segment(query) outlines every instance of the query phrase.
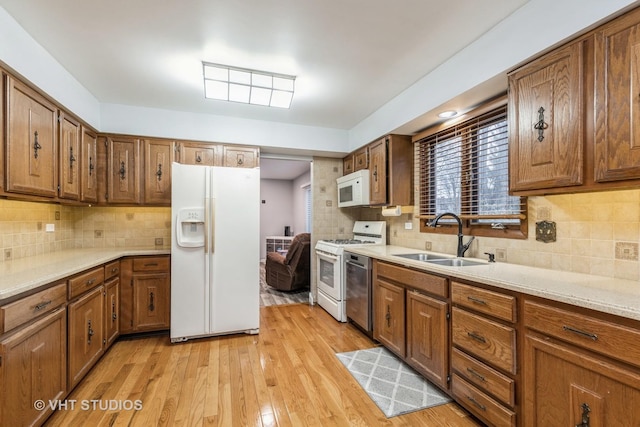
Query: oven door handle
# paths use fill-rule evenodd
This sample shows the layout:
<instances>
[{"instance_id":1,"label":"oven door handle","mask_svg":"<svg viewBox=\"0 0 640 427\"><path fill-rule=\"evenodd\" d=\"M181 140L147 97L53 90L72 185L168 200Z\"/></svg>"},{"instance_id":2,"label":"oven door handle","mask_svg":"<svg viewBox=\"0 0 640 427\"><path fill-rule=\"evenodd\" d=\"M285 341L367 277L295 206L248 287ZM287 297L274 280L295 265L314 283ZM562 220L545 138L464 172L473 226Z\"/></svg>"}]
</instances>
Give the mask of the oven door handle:
<instances>
[{"instance_id":1,"label":"oven door handle","mask_svg":"<svg viewBox=\"0 0 640 427\"><path fill-rule=\"evenodd\" d=\"M333 261L338 261L339 259L339 257L325 253L327 252L316 251L316 253L319 257L327 259Z\"/></svg>"}]
</instances>

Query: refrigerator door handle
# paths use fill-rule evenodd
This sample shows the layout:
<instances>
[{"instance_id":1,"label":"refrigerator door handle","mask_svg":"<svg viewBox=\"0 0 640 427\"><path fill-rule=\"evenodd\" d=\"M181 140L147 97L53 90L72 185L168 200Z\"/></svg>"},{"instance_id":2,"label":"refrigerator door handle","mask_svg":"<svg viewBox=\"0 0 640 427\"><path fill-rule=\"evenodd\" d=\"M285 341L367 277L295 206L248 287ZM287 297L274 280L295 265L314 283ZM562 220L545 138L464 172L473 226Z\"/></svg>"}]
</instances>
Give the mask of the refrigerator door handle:
<instances>
[{"instance_id":1,"label":"refrigerator door handle","mask_svg":"<svg viewBox=\"0 0 640 427\"><path fill-rule=\"evenodd\" d=\"M209 253L209 216L210 206L209 199L205 197L204 205L205 209L204 220L204 231L205 235L204 242L204 253L207 254Z\"/></svg>"},{"instance_id":2,"label":"refrigerator door handle","mask_svg":"<svg viewBox=\"0 0 640 427\"><path fill-rule=\"evenodd\" d=\"M216 213L215 204L215 199L211 197L211 234L210 232L211 240L211 254L215 253L215 211Z\"/></svg>"}]
</instances>

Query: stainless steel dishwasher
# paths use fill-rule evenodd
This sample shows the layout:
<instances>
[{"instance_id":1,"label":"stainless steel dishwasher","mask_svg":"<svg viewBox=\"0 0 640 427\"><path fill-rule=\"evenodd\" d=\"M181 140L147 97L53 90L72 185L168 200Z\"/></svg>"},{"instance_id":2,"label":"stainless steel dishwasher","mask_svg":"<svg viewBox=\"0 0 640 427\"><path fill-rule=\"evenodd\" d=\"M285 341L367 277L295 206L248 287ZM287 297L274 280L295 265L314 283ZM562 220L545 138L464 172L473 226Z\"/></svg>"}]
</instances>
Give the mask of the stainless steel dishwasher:
<instances>
[{"instance_id":1,"label":"stainless steel dishwasher","mask_svg":"<svg viewBox=\"0 0 640 427\"><path fill-rule=\"evenodd\" d=\"M362 255L346 252L344 252L344 266L346 293L346 312L347 318L361 328L364 332L370 336L372 335L372 297L371 274L371 265L370 258Z\"/></svg>"}]
</instances>

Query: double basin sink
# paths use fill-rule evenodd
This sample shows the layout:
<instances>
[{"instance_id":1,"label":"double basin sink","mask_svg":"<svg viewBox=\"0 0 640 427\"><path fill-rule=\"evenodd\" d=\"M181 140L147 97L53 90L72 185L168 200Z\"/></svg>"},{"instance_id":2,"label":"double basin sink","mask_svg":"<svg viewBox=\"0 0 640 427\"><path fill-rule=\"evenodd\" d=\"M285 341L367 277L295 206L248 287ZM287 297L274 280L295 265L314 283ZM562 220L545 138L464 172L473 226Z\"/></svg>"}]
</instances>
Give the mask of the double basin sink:
<instances>
[{"instance_id":1,"label":"double basin sink","mask_svg":"<svg viewBox=\"0 0 640 427\"><path fill-rule=\"evenodd\" d=\"M463 258L449 257L441 255L426 253L411 253L407 254L394 254L394 256L425 262L432 264L445 266L458 267L484 265L486 265L485 262L469 260Z\"/></svg>"}]
</instances>

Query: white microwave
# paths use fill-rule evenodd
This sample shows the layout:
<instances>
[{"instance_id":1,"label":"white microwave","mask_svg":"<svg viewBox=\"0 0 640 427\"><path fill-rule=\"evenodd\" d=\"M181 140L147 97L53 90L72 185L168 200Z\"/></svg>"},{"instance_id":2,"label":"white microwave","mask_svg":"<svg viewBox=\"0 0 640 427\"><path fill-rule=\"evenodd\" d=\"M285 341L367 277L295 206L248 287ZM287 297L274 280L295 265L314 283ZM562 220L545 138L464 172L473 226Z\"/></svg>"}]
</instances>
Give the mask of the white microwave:
<instances>
[{"instance_id":1,"label":"white microwave","mask_svg":"<svg viewBox=\"0 0 640 427\"><path fill-rule=\"evenodd\" d=\"M368 206L370 201L369 176L369 169L363 169L341 177L337 179L338 195L338 207L364 206Z\"/></svg>"}]
</instances>

